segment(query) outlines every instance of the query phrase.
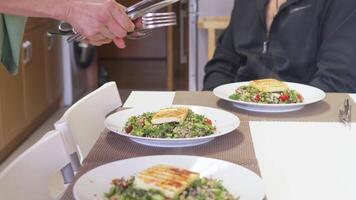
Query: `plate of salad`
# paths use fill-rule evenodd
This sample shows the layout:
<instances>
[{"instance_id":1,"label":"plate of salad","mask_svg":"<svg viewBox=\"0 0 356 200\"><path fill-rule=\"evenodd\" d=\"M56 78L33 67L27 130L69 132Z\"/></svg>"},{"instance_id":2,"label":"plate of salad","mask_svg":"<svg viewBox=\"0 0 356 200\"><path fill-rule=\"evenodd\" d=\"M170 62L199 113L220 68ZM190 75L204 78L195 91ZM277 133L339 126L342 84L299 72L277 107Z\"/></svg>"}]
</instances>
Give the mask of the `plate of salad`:
<instances>
[{"instance_id":1,"label":"plate of salad","mask_svg":"<svg viewBox=\"0 0 356 200\"><path fill-rule=\"evenodd\" d=\"M262 200L265 195L264 187L260 177L250 170L236 164L225 161L203 157L191 156L168 155L164 156L150 156L133 158L109 163L98 167L88 172L79 178L74 185L73 192L75 199L80 200L95 200L99 199L110 200L126 199L145 200L196 200L200 199L229 200Z\"/></svg>"},{"instance_id":2,"label":"plate of salad","mask_svg":"<svg viewBox=\"0 0 356 200\"><path fill-rule=\"evenodd\" d=\"M199 106L185 105L175 105L168 108L156 109L158 108L133 108L116 112L106 118L105 125L109 130L120 135L127 137L133 141L145 145L159 147L185 147L194 146L206 143L214 139L214 138L222 136L231 132L238 128L240 121L236 115L219 109Z\"/></svg>"},{"instance_id":3,"label":"plate of salad","mask_svg":"<svg viewBox=\"0 0 356 200\"><path fill-rule=\"evenodd\" d=\"M288 82L283 82L273 79L263 79L247 82L240 82L222 85L214 89L213 92L216 96L227 101L232 102L234 106L246 110L257 112L262 112L275 113L296 111L301 109L306 105L312 104L323 100L326 96L325 92L317 88L307 85Z\"/></svg>"}]
</instances>

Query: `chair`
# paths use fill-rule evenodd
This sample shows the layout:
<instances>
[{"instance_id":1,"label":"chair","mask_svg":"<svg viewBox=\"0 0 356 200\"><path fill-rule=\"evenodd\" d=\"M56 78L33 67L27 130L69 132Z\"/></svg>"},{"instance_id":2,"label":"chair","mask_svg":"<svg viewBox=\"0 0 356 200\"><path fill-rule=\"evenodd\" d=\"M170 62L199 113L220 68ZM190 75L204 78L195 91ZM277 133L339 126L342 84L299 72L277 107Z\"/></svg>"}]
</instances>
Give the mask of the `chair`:
<instances>
[{"instance_id":1,"label":"chair","mask_svg":"<svg viewBox=\"0 0 356 200\"><path fill-rule=\"evenodd\" d=\"M52 131L48 133L36 143L19 156L0 173L0 199L8 200L15 199L28 199L45 200L58 199L59 197L56 198L51 196L49 190L49 180L52 175L66 168L71 168L70 163L70 159L67 154L61 137L59 131ZM72 172L72 178L73 176L73 170Z\"/></svg>"},{"instance_id":2,"label":"chair","mask_svg":"<svg viewBox=\"0 0 356 200\"><path fill-rule=\"evenodd\" d=\"M105 129L104 122L107 115L122 105L121 99L115 82L109 82L81 99L67 110L59 121L55 123L55 128L61 132L68 154L71 155L72 163L75 172L79 166L87 155L99 137L101 132ZM76 156L79 156L79 164L76 160Z\"/></svg>"},{"instance_id":3,"label":"chair","mask_svg":"<svg viewBox=\"0 0 356 200\"><path fill-rule=\"evenodd\" d=\"M230 17L226 17L222 16L219 17L215 16L209 17L202 17L198 22L198 27L201 29L206 29L208 33L208 58L209 60L212 59L216 48L216 31L218 30L225 29L228 25L230 21Z\"/></svg>"}]
</instances>

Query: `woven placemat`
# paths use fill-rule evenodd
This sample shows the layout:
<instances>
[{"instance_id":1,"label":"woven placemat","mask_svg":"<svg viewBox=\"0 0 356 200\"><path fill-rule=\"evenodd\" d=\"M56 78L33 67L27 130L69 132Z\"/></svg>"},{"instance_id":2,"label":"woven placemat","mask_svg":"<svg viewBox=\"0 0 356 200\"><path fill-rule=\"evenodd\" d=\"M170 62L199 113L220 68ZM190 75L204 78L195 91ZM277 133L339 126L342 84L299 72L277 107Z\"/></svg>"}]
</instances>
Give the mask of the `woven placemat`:
<instances>
[{"instance_id":1,"label":"woven placemat","mask_svg":"<svg viewBox=\"0 0 356 200\"><path fill-rule=\"evenodd\" d=\"M174 104L189 104L206 106L218 108L228 111L235 114L239 117L241 121L285 121L318 122L338 122L338 118L339 108L343 103L346 98L349 98L348 94L342 93L327 93L326 98L322 101L312 104L306 106L302 109L297 111L292 112L280 113L263 113L247 111L239 108L234 107L232 103L222 100L217 97L211 92L188 92L182 91L175 94ZM356 105L352 100L351 103L353 107L352 112L352 122L356 122Z\"/></svg>"},{"instance_id":2,"label":"woven placemat","mask_svg":"<svg viewBox=\"0 0 356 200\"><path fill-rule=\"evenodd\" d=\"M98 166L114 161L136 157L154 155L191 155L209 157L232 162L243 166L259 174L259 171L253 147L252 140L249 128L248 123L244 122L240 124L239 129L225 136L217 138L210 142L199 146L184 148L158 148L150 147L138 144L126 138L106 130L103 132L86 159L84 160L83 165L76 177L76 179L88 171ZM72 193L73 184L70 184L62 199L74 199Z\"/></svg>"}]
</instances>

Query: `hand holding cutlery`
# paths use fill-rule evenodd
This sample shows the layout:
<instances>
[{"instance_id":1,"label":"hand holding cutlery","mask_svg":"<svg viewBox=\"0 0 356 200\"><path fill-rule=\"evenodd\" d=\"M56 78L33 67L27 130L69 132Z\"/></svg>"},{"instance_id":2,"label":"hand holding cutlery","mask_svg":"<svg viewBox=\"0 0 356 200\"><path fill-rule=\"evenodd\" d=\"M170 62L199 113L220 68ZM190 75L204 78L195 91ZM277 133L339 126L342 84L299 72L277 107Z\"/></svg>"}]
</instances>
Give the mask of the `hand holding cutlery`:
<instances>
[{"instance_id":1,"label":"hand holding cutlery","mask_svg":"<svg viewBox=\"0 0 356 200\"><path fill-rule=\"evenodd\" d=\"M148 37L152 33L151 29L169 26L176 25L177 21L176 20L176 15L174 12L158 13L151 13L179 1L180 0L144 0L126 9L127 14L132 21L134 21L142 17L142 27L138 28L132 32L128 33L127 38L130 39L142 39ZM77 32L68 22L63 22L59 25L58 30L48 32L54 34L67 35L71 35L67 40L69 43L74 41L79 42L85 40L86 38L85 36Z\"/></svg>"}]
</instances>

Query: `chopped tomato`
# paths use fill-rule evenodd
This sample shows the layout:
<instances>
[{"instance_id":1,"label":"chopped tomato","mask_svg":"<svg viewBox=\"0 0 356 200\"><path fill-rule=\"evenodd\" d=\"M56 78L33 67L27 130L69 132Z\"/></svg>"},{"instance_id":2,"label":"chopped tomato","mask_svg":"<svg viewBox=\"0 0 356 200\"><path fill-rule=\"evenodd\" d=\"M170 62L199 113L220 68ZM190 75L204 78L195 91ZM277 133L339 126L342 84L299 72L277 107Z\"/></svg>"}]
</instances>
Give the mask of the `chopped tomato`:
<instances>
[{"instance_id":1,"label":"chopped tomato","mask_svg":"<svg viewBox=\"0 0 356 200\"><path fill-rule=\"evenodd\" d=\"M284 102L288 100L289 98L288 94L283 94L278 98L283 102Z\"/></svg>"},{"instance_id":2,"label":"chopped tomato","mask_svg":"<svg viewBox=\"0 0 356 200\"><path fill-rule=\"evenodd\" d=\"M297 95L297 99L300 100L302 99L301 95Z\"/></svg>"},{"instance_id":3,"label":"chopped tomato","mask_svg":"<svg viewBox=\"0 0 356 200\"><path fill-rule=\"evenodd\" d=\"M256 95L254 98L255 102L259 102L261 99L260 95Z\"/></svg>"},{"instance_id":4,"label":"chopped tomato","mask_svg":"<svg viewBox=\"0 0 356 200\"><path fill-rule=\"evenodd\" d=\"M212 125L212 121L210 119L206 118L205 117L204 122L205 124Z\"/></svg>"},{"instance_id":5,"label":"chopped tomato","mask_svg":"<svg viewBox=\"0 0 356 200\"><path fill-rule=\"evenodd\" d=\"M129 186L124 179L114 179L113 181L112 179L112 184L122 189L125 189Z\"/></svg>"},{"instance_id":6,"label":"chopped tomato","mask_svg":"<svg viewBox=\"0 0 356 200\"><path fill-rule=\"evenodd\" d=\"M129 125L131 126L125 127L125 131L126 133L130 133L133 129L133 126Z\"/></svg>"}]
</instances>

